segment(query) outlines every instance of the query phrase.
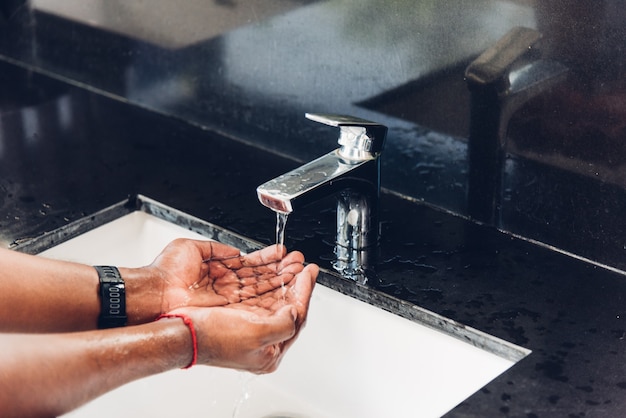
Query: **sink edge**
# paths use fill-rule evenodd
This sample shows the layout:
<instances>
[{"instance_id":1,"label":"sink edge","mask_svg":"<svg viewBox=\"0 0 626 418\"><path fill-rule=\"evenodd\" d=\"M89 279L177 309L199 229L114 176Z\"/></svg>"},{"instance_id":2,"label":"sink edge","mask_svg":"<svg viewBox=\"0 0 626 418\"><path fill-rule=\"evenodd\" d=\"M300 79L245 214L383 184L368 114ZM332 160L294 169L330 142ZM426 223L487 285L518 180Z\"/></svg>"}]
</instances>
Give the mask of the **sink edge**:
<instances>
[{"instance_id":1,"label":"sink edge","mask_svg":"<svg viewBox=\"0 0 626 418\"><path fill-rule=\"evenodd\" d=\"M85 217L31 239L22 241L10 248L16 251L31 254L37 254L49 248L60 244L95 228L135 211L141 211L195 232L209 239L213 239L238 248L244 252L252 252L265 246L261 243L166 205L141 194L137 194ZM342 277L336 273L325 269L320 269L318 283L339 292L414 322L424 325L515 363L527 356L532 351L445 317L434 312Z\"/></svg>"}]
</instances>

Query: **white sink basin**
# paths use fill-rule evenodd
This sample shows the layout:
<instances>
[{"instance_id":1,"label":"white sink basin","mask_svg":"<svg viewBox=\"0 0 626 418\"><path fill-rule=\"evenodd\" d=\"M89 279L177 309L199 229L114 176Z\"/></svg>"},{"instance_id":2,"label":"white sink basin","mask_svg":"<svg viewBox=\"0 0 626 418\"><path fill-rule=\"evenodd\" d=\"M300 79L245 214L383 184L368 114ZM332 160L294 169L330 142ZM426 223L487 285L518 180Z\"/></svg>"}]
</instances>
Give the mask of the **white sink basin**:
<instances>
[{"instance_id":1,"label":"white sink basin","mask_svg":"<svg viewBox=\"0 0 626 418\"><path fill-rule=\"evenodd\" d=\"M318 284L312 298L308 323L297 342L286 355L277 372L261 376L226 369L198 366L188 370L176 370L130 383L99 398L66 416L72 417L177 417L186 416L252 418L287 417L332 418L401 417L438 417L445 413L511 366L514 362L473 346L449 335L392 314ZM149 264L167 243L177 237L207 239L200 235L144 212L136 211L42 252L44 256L95 264L138 266Z\"/></svg>"}]
</instances>

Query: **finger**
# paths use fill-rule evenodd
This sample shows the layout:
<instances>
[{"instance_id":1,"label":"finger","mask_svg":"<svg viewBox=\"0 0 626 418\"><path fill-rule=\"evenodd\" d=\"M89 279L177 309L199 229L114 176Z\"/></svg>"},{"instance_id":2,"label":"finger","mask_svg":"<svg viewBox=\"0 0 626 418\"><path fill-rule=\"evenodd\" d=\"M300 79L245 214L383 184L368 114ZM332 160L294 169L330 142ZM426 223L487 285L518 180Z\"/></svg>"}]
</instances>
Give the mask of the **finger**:
<instances>
[{"instance_id":1,"label":"finger","mask_svg":"<svg viewBox=\"0 0 626 418\"><path fill-rule=\"evenodd\" d=\"M248 254L242 257L242 262L244 266L260 266L269 264L277 262L281 260L285 257L286 252L286 248L283 246L272 245Z\"/></svg>"},{"instance_id":2,"label":"finger","mask_svg":"<svg viewBox=\"0 0 626 418\"><path fill-rule=\"evenodd\" d=\"M304 265L303 262L293 262L288 264L284 264L281 268L278 269L277 274L278 276L283 275L295 275L299 273L304 269Z\"/></svg>"},{"instance_id":3,"label":"finger","mask_svg":"<svg viewBox=\"0 0 626 418\"><path fill-rule=\"evenodd\" d=\"M297 325L300 326L305 322L312 293L319 271L319 267L315 264L309 264L294 279L295 282L291 289L291 293L294 299L293 305L295 306L298 314L297 321Z\"/></svg>"},{"instance_id":4,"label":"finger","mask_svg":"<svg viewBox=\"0 0 626 418\"><path fill-rule=\"evenodd\" d=\"M284 341L282 344L282 350L284 354L294 343L297 339L300 334L300 330L297 330L294 336L288 340Z\"/></svg>"},{"instance_id":5,"label":"finger","mask_svg":"<svg viewBox=\"0 0 626 418\"><path fill-rule=\"evenodd\" d=\"M247 306L257 306L273 311L277 311L285 305L293 305L297 310L297 325L300 326L306 319L308 307L313 288L319 269L317 265L311 264L285 283L276 285L272 282L277 278L272 278L270 282L260 282L256 283L252 286L247 286L241 290L240 294L242 303Z\"/></svg>"},{"instance_id":6,"label":"finger","mask_svg":"<svg viewBox=\"0 0 626 418\"><path fill-rule=\"evenodd\" d=\"M280 272L288 266L295 264L304 264L304 256L301 252L297 251L292 251L284 256L280 261L277 269Z\"/></svg>"},{"instance_id":7,"label":"finger","mask_svg":"<svg viewBox=\"0 0 626 418\"><path fill-rule=\"evenodd\" d=\"M290 339L296 334L296 322L298 314L295 308L291 305L287 305L280 309L273 315L266 317L262 331L261 341L263 345L270 345L277 344Z\"/></svg>"},{"instance_id":8,"label":"finger","mask_svg":"<svg viewBox=\"0 0 626 418\"><path fill-rule=\"evenodd\" d=\"M205 260L218 259L236 257L241 254L240 250L234 247L215 241L209 241L195 240L195 242L200 251L202 255L202 259Z\"/></svg>"},{"instance_id":9,"label":"finger","mask_svg":"<svg viewBox=\"0 0 626 418\"><path fill-rule=\"evenodd\" d=\"M297 298L296 309L298 313L298 317L296 321L296 331L293 337L288 340L285 340L282 344L282 349L283 353L286 352L297 339L306 322L306 318L308 314L308 307L310 299L319 271L318 265L313 264L309 264L305 269L298 277L293 292Z\"/></svg>"},{"instance_id":10,"label":"finger","mask_svg":"<svg viewBox=\"0 0 626 418\"><path fill-rule=\"evenodd\" d=\"M260 375L273 372L277 369L282 359L284 351L282 342L264 347L259 354L262 358L262 359L258 361L259 366L250 370L253 373Z\"/></svg>"}]
</instances>

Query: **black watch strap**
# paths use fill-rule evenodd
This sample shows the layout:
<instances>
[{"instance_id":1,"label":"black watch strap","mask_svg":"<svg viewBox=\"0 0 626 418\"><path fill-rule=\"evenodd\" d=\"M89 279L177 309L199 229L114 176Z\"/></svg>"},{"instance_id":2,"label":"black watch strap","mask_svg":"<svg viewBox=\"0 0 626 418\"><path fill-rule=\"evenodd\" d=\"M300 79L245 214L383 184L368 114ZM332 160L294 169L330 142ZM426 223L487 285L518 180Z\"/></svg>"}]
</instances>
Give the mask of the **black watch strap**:
<instances>
[{"instance_id":1,"label":"black watch strap","mask_svg":"<svg viewBox=\"0 0 626 418\"><path fill-rule=\"evenodd\" d=\"M98 321L98 327L102 329L107 328L121 327L126 325L127 321L126 310L125 284L117 268L112 266L94 266L98 274L100 283L99 289L101 304L101 312Z\"/></svg>"}]
</instances>

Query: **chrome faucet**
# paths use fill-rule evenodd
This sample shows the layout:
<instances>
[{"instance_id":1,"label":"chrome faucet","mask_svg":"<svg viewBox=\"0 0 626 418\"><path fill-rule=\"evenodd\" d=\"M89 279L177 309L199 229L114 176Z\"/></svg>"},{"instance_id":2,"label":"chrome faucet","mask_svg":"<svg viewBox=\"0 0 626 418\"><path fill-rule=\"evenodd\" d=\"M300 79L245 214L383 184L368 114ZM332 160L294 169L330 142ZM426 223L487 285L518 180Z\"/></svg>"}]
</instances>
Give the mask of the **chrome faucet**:
<instances>
[{"instance_id":1,"label":"chrome faucet","mask_svg":"<svg viewBox=\"0 0 626 418\"><path fill-rule=\"evenodd\" d=\"M559 62L541 57L539 46L542 34L533 29L518 27L511 30L495 44L484 52L467 67L465 76L470 92L470 131L468 145L469 172L468 177L468 212L471 217L479 221L498 225L502 191L502 178L504 170L506 147L506 138L509 122L514 113L530 100L566 78L568 69Z\"/></svg>"},{"instance_id":2,"label":"chrome faucet","mask_svg":"<svg viewBox=\"0 0 626 418\"><path fill-rule=\"evenodd\" d=\"M278 213L289 214L298 208L332 194L337 194L337 231L334 268L343 275L363 283L367 280L367 274L372 265L374 250L378 240L378 202L380 190L380 157L386 137L387 128L380 124L349 116L306 113L305 118L341 129L338 141L340 147L306 164L261 185L257 189L257 195L262 204Z\"/></svg>"}]
</instances>

